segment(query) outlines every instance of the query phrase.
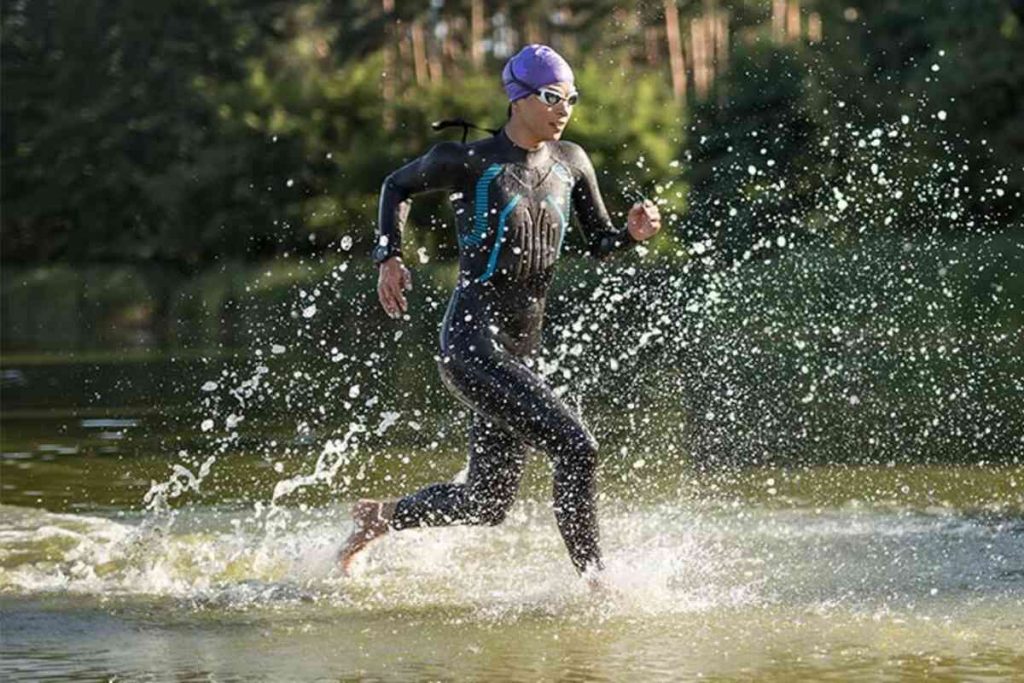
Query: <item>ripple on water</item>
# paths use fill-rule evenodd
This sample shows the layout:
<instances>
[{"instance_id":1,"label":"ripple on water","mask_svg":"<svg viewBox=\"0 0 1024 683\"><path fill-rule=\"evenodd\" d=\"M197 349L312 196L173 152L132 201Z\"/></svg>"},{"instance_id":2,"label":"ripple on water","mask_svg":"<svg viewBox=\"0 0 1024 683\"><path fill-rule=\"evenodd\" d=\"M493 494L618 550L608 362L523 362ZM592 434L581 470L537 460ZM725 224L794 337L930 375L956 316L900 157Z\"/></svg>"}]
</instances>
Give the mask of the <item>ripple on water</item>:
<instances>
[{"instance_id":1,"label":"ripple on water","mask_svg":"<svg viewBox=\"0 0 1024 683\"><path fill-rule=\"evenodd\" d=\"M602 524L612 596L594 596L574 577L546 502L521 501L501 527L465 527L404 532L371 544L348 578L339 575L333 557L348 525L343 507L290 513L284 523L258 524L244 515L191 509L172 527L9 507L0 507L0 599L13 627L5 633L6 674L17 680L16 665L70 679L82 673L84 663L131 678L146 672L254 680L335 676L507 678L534 681L576 671L581 678L613 679L642 672L653 681L703 675L752 676L763 680L825 677L870 678L890 672L923 679L937 672L963 677L1024 674L1024 656L1017 638L1024 613L1024 555L1012 520L943 513L855 507L795 509L649 506L607 510ZM168 652L186 653L196 664L186 671ZM51 648L79 654L59 661L42 655Z\"/></svg>"}]
</instances>

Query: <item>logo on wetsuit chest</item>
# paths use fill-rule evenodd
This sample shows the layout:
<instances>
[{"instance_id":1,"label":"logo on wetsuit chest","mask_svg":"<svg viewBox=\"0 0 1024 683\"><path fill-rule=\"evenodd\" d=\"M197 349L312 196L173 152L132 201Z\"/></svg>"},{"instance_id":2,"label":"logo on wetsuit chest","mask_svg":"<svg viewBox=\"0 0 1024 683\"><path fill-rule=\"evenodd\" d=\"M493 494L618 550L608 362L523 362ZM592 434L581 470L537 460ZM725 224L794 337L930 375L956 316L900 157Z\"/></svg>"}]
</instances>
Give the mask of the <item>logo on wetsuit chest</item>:
<instances>
[{"instance_id":1,"label":"logo on wetsuit chest","mask_svg":"<svg viewBox=\"0 0 1024 683\"><path fill-rule=\"evenodd\" d=\"M461 235L462 248L477 250L481 257L487 255L478 279L481 283L500 273L515 282L550 268L559 256L569 220L572 183L571 173L560 163L556 162L544 170L529 169L513 165L492 165L483 172L477 182L473 205L474 213L469 231Z\"/></svg>"}]
</instances>

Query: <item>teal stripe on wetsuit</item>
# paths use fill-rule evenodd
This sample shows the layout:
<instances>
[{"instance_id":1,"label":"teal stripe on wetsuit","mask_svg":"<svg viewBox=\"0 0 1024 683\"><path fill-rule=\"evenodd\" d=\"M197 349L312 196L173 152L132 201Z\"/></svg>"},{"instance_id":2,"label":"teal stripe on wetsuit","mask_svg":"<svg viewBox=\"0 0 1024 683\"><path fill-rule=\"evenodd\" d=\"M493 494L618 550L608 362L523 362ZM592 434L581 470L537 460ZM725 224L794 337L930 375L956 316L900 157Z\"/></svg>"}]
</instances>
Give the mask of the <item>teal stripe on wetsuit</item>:
<instances>
[{"instance_id":1,"label":"teal stripe on wetsuit","mask_svg":"<svg viewBox=\"0 0 1024 683\"><path fill-rule=\"evenodd\" d=\"M491 252L487 268L483 275L479 279L480 282L485 282L492 276L496 268L499 255L506 228L507 220L509 215L521 199L521 195L517 194L509 201L500 214L499 221L494 244Z\"/></svg>"},{"instance_id":2,"label":"teal stripe on wetsuit","mask_svg":"<svg viewBox=\"0 0 1024 683\"><path fill-rule=\"evenodd\" d=\"M566 217L558 205L557 201L549 194L545 198L545 199L555 211L560 221L560 235L557 249L557 253L560 255L563 242L565 237L567 221Z\"/></svg>"},{"instance_id":3,"label":"teal stripe on wetsuit","mask_svg":"<svg viewBox=\"0 0 1024 683\"><path fill-rule=\"evenodd\" d=\"M564 212L558 204L550 194L545 198L555 210L559 218L561 231L557 253L560 255L563 242L568 224L568 212L571 206L571 197L573 182L572 173L560 162L555 162L552 167L553 172L568 184L564 199Z\"/></svg>"},{"instance_id":4,"label":"teal stripe on wetsuit","mask_svg":"<svg viewBox=\"0 0 1024 683\"><path fill-rule=\"evenodd\" d=\"M474 210L473 231L465 237L464 243L476 246L481 243L486 233L488 222L489 198L489 188L491 183L501 172L502 166L498 164L491 164L484 172L476 183L474 202Z\"/></svg>"}]
</instances>

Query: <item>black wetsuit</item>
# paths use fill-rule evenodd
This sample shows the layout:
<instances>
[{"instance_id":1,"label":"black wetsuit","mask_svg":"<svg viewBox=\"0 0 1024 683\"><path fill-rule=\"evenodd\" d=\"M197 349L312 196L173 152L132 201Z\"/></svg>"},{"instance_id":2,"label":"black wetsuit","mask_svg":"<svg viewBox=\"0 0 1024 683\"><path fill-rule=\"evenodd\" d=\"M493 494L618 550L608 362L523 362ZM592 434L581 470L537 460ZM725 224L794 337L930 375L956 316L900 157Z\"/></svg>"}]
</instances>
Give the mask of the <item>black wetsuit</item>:
<instances>
[{"instance_id":1,"label":"black wetsuit","mask_svg":"<svg viewBox=\"0 0 1024 683\"><path fill-rule=\"evenodd\" d=\"M540 345L546 295L573 208L596 258L636 243L625 229L614 228L601 197L592 164L581 146L565 141L543 143L537 151L520 148L501 130L492 137L467 144L444 142L388 176L381 190L378 241L390 254L400 253L401 230L408 213L410 196L424 191L449 190L458 229L460 276L444 317L440 338L440 373L447 387L473 411L467 483L435 483L398 501L391 528L461 524L498 524L503 520L517 493L527 445L545 451L553 460L555 516L576 571L601 567L595 499L595 474L598 444L577 413L559 398L531 367Z\"/></svg>"}]
</instances>

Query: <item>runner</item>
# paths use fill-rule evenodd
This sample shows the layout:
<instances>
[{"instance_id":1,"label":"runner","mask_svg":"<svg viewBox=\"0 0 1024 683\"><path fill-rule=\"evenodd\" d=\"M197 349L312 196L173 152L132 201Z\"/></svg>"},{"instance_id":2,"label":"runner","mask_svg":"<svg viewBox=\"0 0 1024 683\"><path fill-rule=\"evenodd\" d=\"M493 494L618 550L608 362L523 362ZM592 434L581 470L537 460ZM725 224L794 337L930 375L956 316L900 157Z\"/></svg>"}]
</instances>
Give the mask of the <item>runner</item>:
<instances>
[{"instance_id":1,"label":"runner","mask_svg":"<svg viewBox=\"0 0 1024 683\"><path fill-rule=\"evenodd\" d=\"M607 213L590 159L580 145L560 139L579 97L571 68L551 47L529 44L507 62L501 78L510 103L508 122L491 137L467 144L445 142L386 177L382 189L375 260L379 265L378 297L387 314L397 318L408 310L404 291L412 288L411 276L401 259L401 234L413 195L431 190L449 190L457 218L460 277L445 314L440 337L440 374L447 388L472 410L469 470L465 483L437 483L397 500L356 502L352 513L356 526L339 555L346 574L354 556L373 539L395 529L460 524L500 524L516 497L528 446L546 452L554 464L554 510L559 529L576 570L597 586L602 565L595 498L598 444L577 413L567 406L532 368L539 348L546 296L563 243L571 212L575 211L593 256L601 258L654 236L660 229L660 213L651 201L634 204L624 229L616 229Z\"/></svg>"}]
</instances>

